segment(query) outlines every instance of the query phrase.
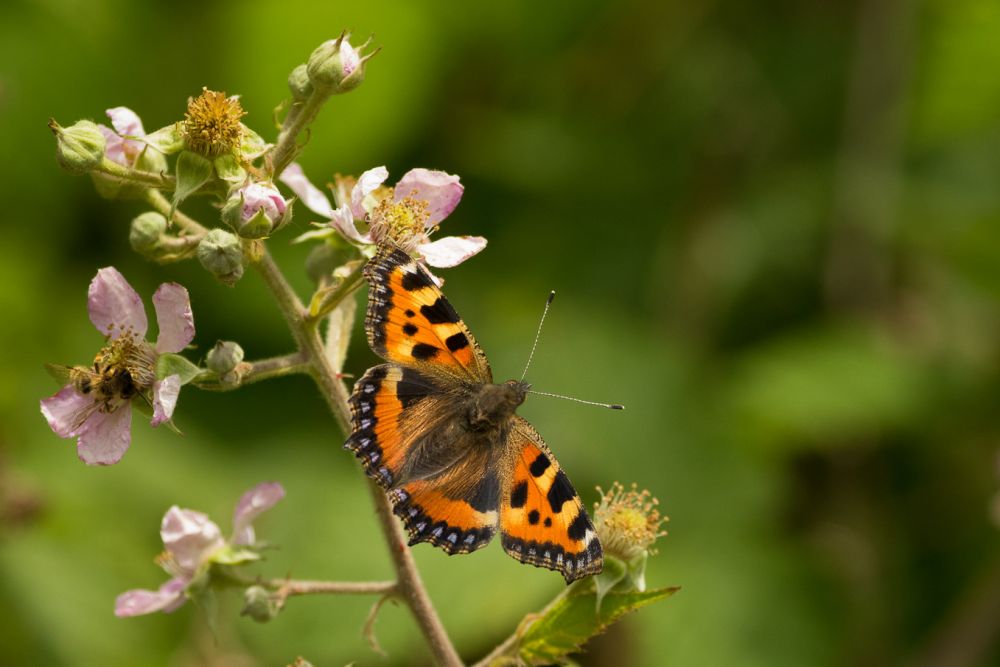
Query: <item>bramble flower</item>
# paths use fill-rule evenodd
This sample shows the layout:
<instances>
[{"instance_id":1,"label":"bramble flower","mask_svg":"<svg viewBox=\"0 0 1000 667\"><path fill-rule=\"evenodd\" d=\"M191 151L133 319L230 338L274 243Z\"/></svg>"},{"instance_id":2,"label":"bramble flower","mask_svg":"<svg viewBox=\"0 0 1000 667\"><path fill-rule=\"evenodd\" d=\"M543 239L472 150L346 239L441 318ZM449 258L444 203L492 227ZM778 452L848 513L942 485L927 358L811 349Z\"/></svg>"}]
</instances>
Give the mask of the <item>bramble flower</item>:
<instances>
[{"instance_id":1,"label":"bramble flower","mask_svg":"<svg viewBox=\"0 0 1000 667\"><path fill-rule=\"evenodd\" d=\"M233 517L233 532L229 540L223 539L221 529L204 513L172 506L163 517L160 532L165 550L155 561L172 577L155 591L136 589L125 592L117 597L115 605L115 616L129 617L162 611L168 613L180 607L189 596L191 584L206 575L213 564L226 565L240 565L260 559L252 522L261 514L275 505L286 493L279 483L270 482L257 485L242 496L236 506Z\"/></svg>"},{"instance_id":2,"label":"bramble flower","mask_svg":"<svg viewBox=\"0 0 1000 667\"><path fill-rule=\"evenodd\" d=\"M157 365L164 356L189 364L175 353L185 348L194 337L194 325L187 289L176 283L162 283L153 297L159 331L155 346L145 340L148 324L141 298L114 267L106 267L98 271L88 290L88 310L91 321L99 331L108 337L105 345L96 356L92 368L78 367L67 370L69 383L53 396L40 402L41 410L55 434L64 438L77 437L79 459L90 465L109 465L118 462L130 445L131 403L138 398L152 406L151 425L156 426L171 419L182 384L191 379L178 372L157 375ZM175 363L166 363L162 366L169 370L184 369Z\"/></svg>"},{"instance_id":3,"label":"bramble flower","mask_svg":"<svg viewBox=\"0 0 1000 667\"><path fill-rule=\"evenodd\" d=\"M186 147L190 150L205 157L212 158L225 154L235 154L239 149L243 136L243 126L240 120L246 113L242 108L238 96L227 96L223 93L203 88L202 94L189 100L188 107L180 128Z\"/></svg>"},{"instance_id":4,"label":"bramble flower","mask_svg":"<svg viewBox=\"0 0 1000 667\"><path fill-rule=\"evenodd\" d=\"M352 184L344 178L338 185L338 208L334 209L326 196L309 181L298 164L292 162L281 175L281 180L288 185L308 208L329 220L328 226L341 234L346 239L357 246L369 246L384 240L391 240L432 267L446 268L455 266L481 251L487 244L486 238L475 236L450 236L431 242L429 236L458 205L464 190L458 177L444 172L419 168L408 171L391 190L382 186L389 174L385 167L377 167L366 171ZM358 220L368 222L369 231L361 233L355 225Z\"/></svg>"},{"instance_id":5,"label":"bramble flower","mask_svg":"<svg viewBox=\"0 0 1000 667\"><path fill-rule=\"evenodd\" d=\"M609 492L597 487L602 499L595 505L594 524L605 554L605 570L595 577L598 609L604 594L626 581L629 588L639 591L645 591L645 567L648 556L655 553L652 547L656 539L667 534L661 527L669 520L657 510L658 500L647 490L637 491L637 485L633 483L627 493L620 483L614 482Z\"/></svg>"},{"instance_id":6,"label":"bramble flower","mask_svg":"<svg viewBox=\"0 0 1000 667\"><path fill-rule=\"evenodd\" d=\"M242 238L264 238L291 220L291 202L285 200L278 189L269 183L253 182L235 191L228 200L222 211L222 217Z\"/></svg>"},{"instance_id":7,"label":"bramble flower","mask_svg":"<svg viewBox=\"0 0 1000 667\"><path fill-rule=\"evenodd\" d=\"M111 160L125 166L133 166L139 156L146 147L145 142L128 137L144 138L146 134L139 116L129 108L122 106L107 109L106 113L111 122L113 129L101 124L97 126L100 132L104 135L106 143L105 155Z\"/></svg>"}]
</instances>

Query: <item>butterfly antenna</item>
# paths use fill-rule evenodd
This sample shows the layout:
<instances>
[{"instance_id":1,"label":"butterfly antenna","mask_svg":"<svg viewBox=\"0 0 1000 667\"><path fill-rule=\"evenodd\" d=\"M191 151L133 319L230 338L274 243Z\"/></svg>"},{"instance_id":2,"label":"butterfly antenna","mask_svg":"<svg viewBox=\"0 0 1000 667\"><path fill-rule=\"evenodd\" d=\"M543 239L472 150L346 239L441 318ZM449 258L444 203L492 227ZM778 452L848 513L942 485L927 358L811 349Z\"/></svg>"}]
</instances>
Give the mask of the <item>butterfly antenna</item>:
<instances>
[{"instance_id":1,"label":"butterfly antenna","mask_svg":"<svg viewBox=\"0 0 1000 667\"><path fill-rule=\"evenodd\" d=\"M576 398L558 394L529 390L527 393L558 398L580 403L617 410L625 410L624 406L620 404L614 404L591 401Z\"/></svg>"},{"instance_id":2,"label":"butterfly antenna","mask_svg":"<svg viewBox=\"0 0 1000 667\"><path fill-rule=\"evenodd\" d=\"M539 323L529 357L521 377L520 381L523 381L529 368L533 358L544 322L550 307L555 297L555 291L552 289L548 297Z\"/></svg>"}]
</instances>

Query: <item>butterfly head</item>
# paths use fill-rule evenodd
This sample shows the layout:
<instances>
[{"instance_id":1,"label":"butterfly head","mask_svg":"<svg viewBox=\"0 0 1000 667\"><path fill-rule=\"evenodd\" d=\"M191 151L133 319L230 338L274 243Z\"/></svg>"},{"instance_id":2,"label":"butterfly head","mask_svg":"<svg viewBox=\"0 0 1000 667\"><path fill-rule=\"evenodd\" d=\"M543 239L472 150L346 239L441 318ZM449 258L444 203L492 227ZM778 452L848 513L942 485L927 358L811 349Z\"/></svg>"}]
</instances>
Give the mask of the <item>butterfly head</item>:
<instances>
[{"instance_id":1,"label":"butterfly head","mask_svg":"<svg viewBox=\"0 0 1000 667\"><path fill-rule=\"evenodd\" d=\"M483 384L474 395L469 406L468 415L469 423L473 430L482 431L495 429L507 423L514 413L517 407L523 403L531 385L525 382L515 380L511 380L501 384Z\"/></svg>"}]
</instances>

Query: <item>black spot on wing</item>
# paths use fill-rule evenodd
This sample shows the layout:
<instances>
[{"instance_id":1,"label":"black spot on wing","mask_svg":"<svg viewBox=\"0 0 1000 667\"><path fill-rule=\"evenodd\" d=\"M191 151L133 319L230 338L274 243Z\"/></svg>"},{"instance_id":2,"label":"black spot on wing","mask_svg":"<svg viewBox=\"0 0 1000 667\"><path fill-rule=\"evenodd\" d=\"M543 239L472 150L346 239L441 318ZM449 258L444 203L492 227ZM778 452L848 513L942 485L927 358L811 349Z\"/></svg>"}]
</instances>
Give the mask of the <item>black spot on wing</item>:
<instances>
[{"instance_id":1,"label":"black spot on wing","mask_svg":"<svg viewBox=\"0 0 1000 667\"><path fill-rule=\"evenodd\" d=\"M409 291L416 291L428 287L436 287L431 279L422 272L418 270L417 271L404 273L401 281L403 288Z\"/></svg>"},{"instance_id":2,"label":"black spot on wing","mask_svg":"<svg viewBox=\"0 0 1000 667\"><path fill-rule=\"evenodd\" d=\"M454 352L469 346L469 342L464 333L460 332L448 337L445 341L447 347L450 351Z\"/></svg>"},{"instance_id":3,"label":"black spot on wing","mask_svg":"<svg viewBox=\"0 0 1000 667\"><path fill-rule=\"evenodd\" d=\"M405 334L409 336L412 336L417 333L418 329L414 324L408 322L403 325L402 329Z\"/></svg>"},{"instance_id":4,"label":"black spot on wing","mask_svg":"<svg viewBox=\"0 0 1000 667\"><path fill-rule=\"evenodd\" d=\"M590 522L585 513L581 510L573 521L569 526L567 531L568 537L572 540L581 541L585 536L587 531L590 527Z\"/></svg>"},{"instance_id":5,"label":"black spot on wing","mask_svg":"<svg viewBox=\"0 0 1000 667\"><path fill-rule=\"evenodd\" d=\"M439 296L433 304L420 306L420 313L432 324L452 323L456 323L460 321L458 314L450 304L443 296Z\"/></svg>"},{"instance_id":6,"label":"black spot on wing","mask_svg":"<svg viewBox=\"0 0 1000 667\"><path fill-rule=\"evenodd\" d=\"M428 360L434 357L439 351L437 347L424 343L416 343L411 350L411 356L416 359L421 360Z\"/></svg>"},{"instance_id":7,"label":"black spot on wing","mask_svg":"<svg viewBox=\"0 0 1000 667\"><path fill-rule=\"evenodd\" d=\"M409 318L411 318L415 316L415 312L411 309L406 309L405 312L405 316Z\"/></svg>"},{"instance_id":8,"label":"black spot on wing","mask_svg":"<svg viewBox=\"0 0 1000 667\"><path fill-rule=\"evenodd\" d=\"M396 386L396 394L403 408L407 409L416 402L424 398L435 390L421 375L411 369L403 368L401 377Z\"/></svg>"},{"instance_id":9,"label":"black spot on wing","mask_svg":"<svg viewBox=\"0 0 1000 667\"><path fill-rule=\"evenodd\" d=\"M551 517L547 517L544 521L544 526L547 527L551 527L552 523L552 521Z\"/></svg>"},{"instance_id":10,"label":"black spot on wing","mask_svg":"<svg viewBox=\"0 0 1000 667\"><path fill-rule=\"evenodd\" d=\"M528 520L531 525L535 525L538 524L540 517L538 510L534 509L528 514Z\"/></svg>"},{"instance_id":11,"label":"black spot on wing","mask_svg":"<svg viewBox=\"0 0 1000 667\"><path fill-rule=\"evenodd\" d=\"M484 513L497 510L499 503L499 481L496 475L488 472L479 483L473 495L467 501L472 508L479 512Z\"/></svg>"},{"instance_id":12,"label":"black spot on wing","mask_svg":"<svg viewBox=\"0 0 1000 667\"><path fill-rule=\"evenodd\" d=\"M521 508L526 504L527 498L528 488L526 479L522 481L515 485L515 486L511 493L510 502L510 506L513 508Z\"/></svg>"},{"instance_id":13,"label":"black spot on wing","mask_svg":"<svg viewBox=\"0 0 1000 667\"><path fill-rule=\"evenodd\" d=\"M530 473L535 477L541 476L548 468L550 466L550 462L543 452L539 454L531 464L529 468Z\"/></svg>"},{"instance_id":14,"label":"black spot on wing","mask_svg":"<svg viewBox=\"0 0 1000 667\"><path fill-rule=\"evenodd\" d=\"M547 497L553 512L557 514L560 512L563 504L572 500L576 495L574 490L564 472L560 470L557 472L552 485L548 492Z\"/></svg>"}]
</instances>

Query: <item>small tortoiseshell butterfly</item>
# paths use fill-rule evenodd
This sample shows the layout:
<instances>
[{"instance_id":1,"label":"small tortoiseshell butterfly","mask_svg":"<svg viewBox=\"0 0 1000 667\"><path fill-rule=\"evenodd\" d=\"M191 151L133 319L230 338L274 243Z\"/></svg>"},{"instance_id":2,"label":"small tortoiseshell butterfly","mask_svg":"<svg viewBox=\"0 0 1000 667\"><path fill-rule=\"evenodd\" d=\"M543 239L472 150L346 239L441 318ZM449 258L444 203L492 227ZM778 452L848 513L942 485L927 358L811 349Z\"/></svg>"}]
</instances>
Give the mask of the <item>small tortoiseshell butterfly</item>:
<instances>
[{"instance_id":1,"label":"small tortoiseshell butterfly","mask_svg":"<svg viewBox=\"0 0 1000 667\"><path fill-rule=\"evenodd\" d=\"M370 288L365 327L371 348L390 363L374 366L357 382L350 400L353 430L344 447L359 457L367 474L385 488L395 511L409 532L410 544L429 542L451 554L468 553L487 545L499 527L503 549L519 561L561 572L568 583L603 570L603 553L593 525L577 493L536 430L514 412L526 397L530 384L513 380L495 385L486 356L427 271L405 252L391 245L382 245L363 271Z\"/></svg>"}]
</instances>

